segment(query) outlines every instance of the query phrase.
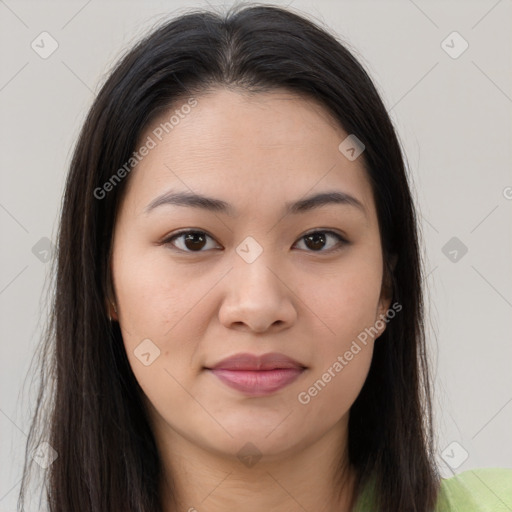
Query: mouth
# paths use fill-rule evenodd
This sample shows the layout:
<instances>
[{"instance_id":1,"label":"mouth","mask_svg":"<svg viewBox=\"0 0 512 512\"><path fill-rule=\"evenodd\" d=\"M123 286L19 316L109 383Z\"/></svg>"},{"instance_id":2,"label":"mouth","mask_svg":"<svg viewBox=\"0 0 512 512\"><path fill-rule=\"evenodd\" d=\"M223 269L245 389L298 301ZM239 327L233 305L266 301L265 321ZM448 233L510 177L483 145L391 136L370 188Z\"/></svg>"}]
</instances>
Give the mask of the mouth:
<instances>
[{"instance_id":1,"label":"mouth","mask_svg":"<svg viewBox=\"0 0 512 512\"><path fill-rule=\"evenodd\" d=\"M207 371L231 388L250 396L264 396L272 394L289 385L304 373L307 367L283 354L275 353L271 353L260 356L249 354L238 354L223 360L212 367L204 367Z\"/></svg>"}]
</instances>

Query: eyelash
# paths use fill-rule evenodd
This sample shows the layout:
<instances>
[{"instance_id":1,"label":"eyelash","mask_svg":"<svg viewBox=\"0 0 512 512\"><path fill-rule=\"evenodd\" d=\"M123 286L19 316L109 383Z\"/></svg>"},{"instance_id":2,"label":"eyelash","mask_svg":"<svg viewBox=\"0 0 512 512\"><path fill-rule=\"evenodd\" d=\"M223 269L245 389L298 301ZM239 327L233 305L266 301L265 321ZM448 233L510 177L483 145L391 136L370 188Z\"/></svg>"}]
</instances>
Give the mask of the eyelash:
<instances>
[{"instance_id":1,"label":"eyelash","mask_svg":"<svg viewBox=\"0 0 512 512\"><path fill-rule=\"evenodd\" d=\"M203 250L193 251L176 248L172 243L175 239L187 234L198 234L205 235L213 240L213 237L204 231L198 230L182 230L168 237L161 242L162 245L169 246L173 250L188 253L196 253L207 252ZM344 246L349 244L349 242L339 234L330 230L316 230L307 233L298 239L302 240L308 236L320 233L331 235L337 238L342 247L336 247L326 250L315 251L311 250L305 252L320 253L329 253L341 250Z\"/></svg>"}]
</instances>

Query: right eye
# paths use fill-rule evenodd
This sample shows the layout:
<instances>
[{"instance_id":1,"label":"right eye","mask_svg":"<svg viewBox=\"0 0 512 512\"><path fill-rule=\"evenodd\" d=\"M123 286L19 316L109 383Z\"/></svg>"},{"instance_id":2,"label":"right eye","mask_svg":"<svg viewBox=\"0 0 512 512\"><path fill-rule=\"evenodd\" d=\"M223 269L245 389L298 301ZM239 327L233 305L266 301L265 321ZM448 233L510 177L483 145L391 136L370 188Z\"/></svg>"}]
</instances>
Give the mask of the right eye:
<instances>
[{"instance_id":1,"label":"right eye","mask_svg":"<svg viewBox=\"0 0 512 512\"><path fill-rule=\"evenodd\" d=\"M166 246L171 246L171 249L186 252L205 252L201 250L206 245L206 238L214 239L212 237L203 231L195 230L183 230L168 237L161 243ZM175 240L179 240L181 247L176 247Z\"/></svg>"}]
</instances>

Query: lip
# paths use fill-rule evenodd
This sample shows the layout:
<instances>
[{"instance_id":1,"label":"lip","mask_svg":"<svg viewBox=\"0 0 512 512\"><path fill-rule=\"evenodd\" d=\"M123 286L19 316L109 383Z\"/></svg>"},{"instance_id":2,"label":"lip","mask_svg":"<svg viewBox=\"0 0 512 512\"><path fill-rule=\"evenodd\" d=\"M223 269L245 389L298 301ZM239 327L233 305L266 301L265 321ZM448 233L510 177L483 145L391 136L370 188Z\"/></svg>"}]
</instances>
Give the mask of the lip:
<instances>
[{"instance_id":1,"label":"lip","mask_svg":"<svg viewBox=\"0 0 512 512\"><path fill-rule=\"evenodd\" d=\"M305 366L289 357L279 353L268 353L259 356L247 353L242 353L226 358L213 366L205 368L228 386L245 394L253 396L264 396L274 393L292 383L306 370Z\"/></svg>"},{"instance_id":2,"label":"lip","mask_svg":"<svg viewBox=\"0 0 512 512\"><path fill-rule=\"evenodd\" d=\"M239 353L224 359L212 366L206 368L213 370L239 370L254 371L263 370L286 369L304 369L306 366L285 355L280 353L273 352L260 355L255 355L248 353Z\"/></svg>"}]
</instances>

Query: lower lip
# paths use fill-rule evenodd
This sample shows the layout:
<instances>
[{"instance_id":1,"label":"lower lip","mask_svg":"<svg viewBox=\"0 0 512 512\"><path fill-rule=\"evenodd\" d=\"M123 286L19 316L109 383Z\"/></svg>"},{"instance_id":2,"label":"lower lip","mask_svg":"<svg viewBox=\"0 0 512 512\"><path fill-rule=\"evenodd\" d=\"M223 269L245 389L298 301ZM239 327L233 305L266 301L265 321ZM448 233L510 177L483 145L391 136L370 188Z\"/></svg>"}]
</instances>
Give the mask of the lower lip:
<instances>
[{"instance_id":1,"label":"lower lip","mask_svg":"<svg viewBox=\"0 0 512 512\"><path fill-rule=\"evenodd\" d=\"M212 373L228 386L243 393L254 396L263 396L271 394L281 389L295 381L305 370L301 368L287 368L285 369L263 370L256 371L216 369L208 370Z\"/></svg>"}]
</instances>

